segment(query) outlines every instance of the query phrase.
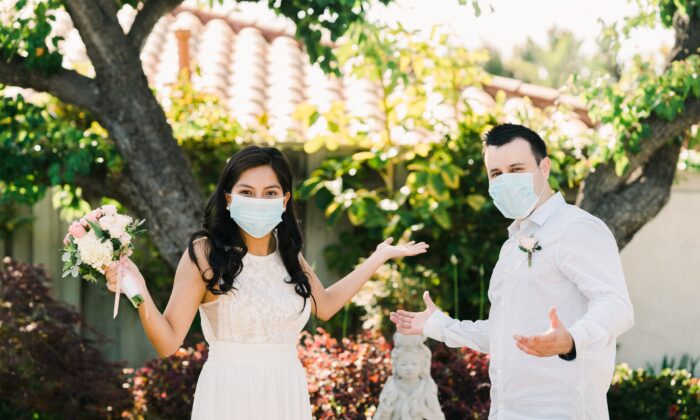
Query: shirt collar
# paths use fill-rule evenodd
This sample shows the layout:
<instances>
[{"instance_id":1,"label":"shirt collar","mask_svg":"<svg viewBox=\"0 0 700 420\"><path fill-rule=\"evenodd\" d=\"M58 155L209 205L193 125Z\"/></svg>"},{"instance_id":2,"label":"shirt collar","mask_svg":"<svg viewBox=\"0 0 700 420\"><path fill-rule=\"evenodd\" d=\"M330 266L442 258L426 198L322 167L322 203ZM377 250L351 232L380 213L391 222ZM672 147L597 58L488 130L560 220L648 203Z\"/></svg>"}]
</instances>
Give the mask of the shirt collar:
<instances>
[{"instance_id":1,"label":"shirt collar","mask_svg":"<svg viewBox=\"0 0 700 420\"><path fill-rule=\"evenodd\" d=\"M520 230L520 225L526 221L529 221L538 225L542 226L550 216L558 210L562 205L566 203L561 192L557 192L551 197L534 210L532 214L523 220L515 220L509 225L508 229L509 237L511 237Z\"/></svg>"}]
</instances>

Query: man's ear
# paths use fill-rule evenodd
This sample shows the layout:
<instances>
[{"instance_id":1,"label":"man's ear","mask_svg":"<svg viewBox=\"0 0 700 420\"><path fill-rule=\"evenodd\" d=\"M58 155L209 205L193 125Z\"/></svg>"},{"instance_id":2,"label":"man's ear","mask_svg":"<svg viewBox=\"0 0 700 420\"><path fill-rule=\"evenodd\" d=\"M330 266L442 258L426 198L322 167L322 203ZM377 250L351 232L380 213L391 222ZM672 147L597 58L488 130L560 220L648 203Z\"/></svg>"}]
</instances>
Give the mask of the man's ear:
<instances>
[{"instance_id":1,"label":"man's ear","mask_svg":"<svg viewBox=\"0 0 700 420\"><path fill-rule=\"evenodd\" d=\"M543 172L545 174L546 178L549 178L551 169L551 161L549 157L546 157L542 160Z\"/></svg>"}]
</instances>

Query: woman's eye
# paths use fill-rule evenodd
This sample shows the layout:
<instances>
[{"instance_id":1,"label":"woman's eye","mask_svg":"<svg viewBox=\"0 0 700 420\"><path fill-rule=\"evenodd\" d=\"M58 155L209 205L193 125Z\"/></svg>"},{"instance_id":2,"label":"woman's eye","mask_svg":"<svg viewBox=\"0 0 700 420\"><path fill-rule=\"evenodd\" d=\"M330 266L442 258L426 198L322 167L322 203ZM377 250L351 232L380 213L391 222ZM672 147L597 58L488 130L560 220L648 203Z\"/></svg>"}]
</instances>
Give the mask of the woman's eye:
<instances>
[{"instance_id":1,"label":"woman's eye","mask_svg":"<svg viewBox=\"0 0 700 420\"><path fill-rule=\"evenodd\" d=\"M250 192L248 191L242 191L238 193L241 195L246 196L250 195Z\"/></svg>"}]
</instances>

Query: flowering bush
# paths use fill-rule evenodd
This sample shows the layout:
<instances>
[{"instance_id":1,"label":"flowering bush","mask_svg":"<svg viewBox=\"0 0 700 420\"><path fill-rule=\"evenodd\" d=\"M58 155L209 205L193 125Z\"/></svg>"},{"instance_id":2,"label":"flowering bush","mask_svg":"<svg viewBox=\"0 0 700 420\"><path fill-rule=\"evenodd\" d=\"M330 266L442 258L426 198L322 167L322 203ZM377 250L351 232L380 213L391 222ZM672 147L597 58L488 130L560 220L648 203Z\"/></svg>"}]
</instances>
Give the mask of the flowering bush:
<instances>
[{"instance_id":1,"label":"flowering bush","mask_svg":"<svg viewBox=\"0 0 700 420\"><path fill-rule=\"evenodd\" d=\"M83 322L78 313L64 304L54 300L46 283L48 279L43 269L16 262L7 257L1 262L0 271L0 418L85 419L118 417L121 412L129 408L130 400L128 392L122 388L119 378L119 365L108 362L92 342L80 336L80 331L88 328ZM93 334L101 337L99 333L90 329Z\"/></svg>"},{"instance_id":2,"label":"flowering bush","mask_svg":"<svg viewBox=\"0 0 700 420\"><path fill-rule=\"evenodd\" d=\"M376 409L381 388L391 373L390 346L382 336L376 333L366 332L354 340L345 338L340 341L333 338L325 331L319 328L317 336L304 332L298 350L301 361L306 370L314 418L321 419L364 419L373 415Z\"/></svg>"},{"instance_id":3,"label":"flowering bush","mask_svg":"<svg viewBox=\"0 0 700 420\"><path fill-rule=\"evenodd\" d=\"M610 416L612 420L623 419L700 419L700 379L694 378L687 370L677 370L665 369L656 375L641 369L633 370L625 364L620 364L616 369L611 388L608 394L608 401Z\"/></svg>"},{"instance_id":4,"label":"flowering bush","mask_svg":"<svg viewBox=\"0 0 700 420\"><path fill-rule=\"evenodd\" d=\"M153 419L189 419L190 417L197 380L208 355L208 347L203 343L199 343L194 348L180 349L174 354L166 358L156 358L151 360L144 366L135 371L127 368L124 373L130 376L126 379L125 388L130 389L134 399L134 408L131 417Z\"/></svg>"}]
</instances>

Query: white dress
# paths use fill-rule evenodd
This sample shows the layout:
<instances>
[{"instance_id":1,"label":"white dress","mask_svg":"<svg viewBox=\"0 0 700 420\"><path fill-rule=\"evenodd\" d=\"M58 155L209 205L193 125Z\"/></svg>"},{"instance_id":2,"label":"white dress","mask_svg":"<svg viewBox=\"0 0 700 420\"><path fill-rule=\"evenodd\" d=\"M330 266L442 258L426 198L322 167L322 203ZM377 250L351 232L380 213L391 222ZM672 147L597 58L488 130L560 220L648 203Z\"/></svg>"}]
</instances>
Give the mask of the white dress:
<instances>
[{"instance_id":1,"label":"white dress","mask_svg":"<svg viewBox=\"0 0 700 420\"><path fill-rule=\"evenodd\" d=\"M304 307L304 299L295 292L294 285L284 282L289 276L278 250L267 256L244 255L242 271L233 283L236 288L212 301L200 305L199 309L204 336L209 345L209 355L197 382L192 413L192 420L236 419L247 420L311 420L311 409L305 373L297 354L296 345L299 334L309 318L311 301L307 299Z\"/></svg>"}]
</instances>

